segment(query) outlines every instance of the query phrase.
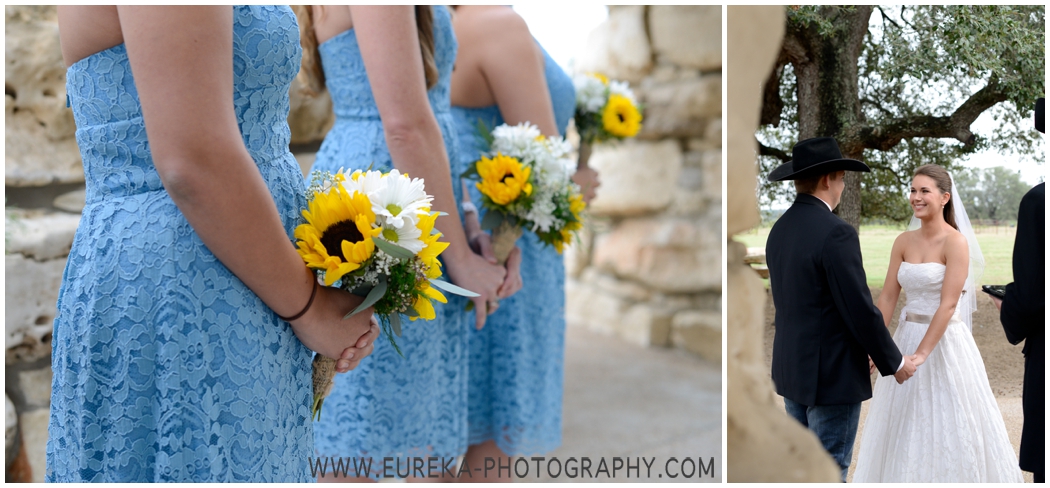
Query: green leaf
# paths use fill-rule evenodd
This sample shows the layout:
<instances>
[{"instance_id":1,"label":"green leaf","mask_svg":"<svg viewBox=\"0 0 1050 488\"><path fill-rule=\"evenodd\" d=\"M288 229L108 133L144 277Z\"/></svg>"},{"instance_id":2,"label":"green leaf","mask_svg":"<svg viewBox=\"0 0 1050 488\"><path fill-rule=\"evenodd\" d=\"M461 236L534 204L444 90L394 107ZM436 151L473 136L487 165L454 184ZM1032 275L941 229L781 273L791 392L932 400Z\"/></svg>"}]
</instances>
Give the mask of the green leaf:
<instances>
[{"instance_id":1,"label":"green leaf","mask_svg":"<svg viewBox=\"0 0 1050 488\"><path fill-rule=\"evenodd\" d=\"M390 323L393 331L396 336L400 337L402 333L400 315L395 313L390 315Z\"/></svg>"},{"instance_id":2,"label":"green leaf","mask_svg":"<svg viewBox=\"0 0 1050 488\"><path fill-rule=\"evenodd\" d=\"M453 294L466 297L477 297L481 295L465 289L445 281L434 279L430 279L430 283L436 287Z\"/></svg>"},{"instance_id":3,"label":"green leaf","mask_svg":"<svg viewBox=\"0 0 1050 488\"><path fill-rule=\"evenodd\" d=\"M407 311L403 313L409 317L414 317L418 318L419 317L419 313L414 308L410 307L409 307Z\"/></svg>"},{"instance_id":4,"label":"green leaf","mask_svg":"<svg viewBox=\"0 0 1050 488\"><path fill-rule=\"evenodd\" d=\"M502 212L492 210L487 211L480 224L481 230L492 230L498 227L503 221L506 218Z\"/></svg>"},{"instance_id":5,"label":"green leaf","mask_svg":"<svg viewBox=\"0 0 1050 488\"><path fill-rule=\"evenodd\" d=\"M477 168L475 163L471 163L467 170L461 173L461 178L469 179L473 179L474 176L478 176Z\"/></svg>"},{"instance_id":6,"label":"green leaf","mask_svg":"<svg viewBox=\"0 0 1050 488\"><path fill-rule=\"evenodd\" d=\"M344 316L344 320L349 318L373 305L381 299L385 294L388 287L386 277L382 276L379 280L379 283L369 291L363 302L351 312Z\"/></svg>"},{"instance_id":7,"label":"green leaf","mask_svg":"<svg viewBox=\"0 0 1050 488\"><path fill-rule=\"evenodd\" d=\"M414 253L402 247L385 240L384 239L374 238L373 240L376 246L385 253L399 260L405 260L412 259L415 255Z\"/></svg>"}]
</instances>

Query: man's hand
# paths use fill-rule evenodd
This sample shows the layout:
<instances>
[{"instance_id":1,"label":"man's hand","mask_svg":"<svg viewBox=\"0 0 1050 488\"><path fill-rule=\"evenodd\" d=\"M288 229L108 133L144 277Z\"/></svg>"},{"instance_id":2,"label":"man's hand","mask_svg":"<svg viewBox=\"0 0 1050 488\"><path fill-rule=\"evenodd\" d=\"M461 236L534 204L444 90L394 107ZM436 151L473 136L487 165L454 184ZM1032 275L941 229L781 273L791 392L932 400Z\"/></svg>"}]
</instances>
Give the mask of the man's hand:
<instances>
[{"instance_id":1,"label":"man's hand","mask_svg":"<svg viewBox=\"0 0 1050 488\"><path fill-rule=\"evenodd\" d=\"M868 357L869 361L869 375L874 373L876 369L876 367L873 361L870 357Z\"/></svg>"},{"instance_id":2,"label":"man's hand","mask_svg":"<svg viewBox=\"0 0 1050 488\"><path fill-rule=\"evenodd\" d=\"M995 305L997 309L997 310L1001 312L1001 309L1003 301L997 297L993 296L990 295L991 298Z\"/></svg>"},{"instance_id":3,"label":"man's hand","mask_svg":"<svg viewBox=\"0 0 1050 488\"><path fill-rule=\"evenodd\" d=\"M894 376L899 385L913 376L916 370L916 365L914 361L915 356L904 356L904 364L894 375Z\"/></svg>"}]
</instances>

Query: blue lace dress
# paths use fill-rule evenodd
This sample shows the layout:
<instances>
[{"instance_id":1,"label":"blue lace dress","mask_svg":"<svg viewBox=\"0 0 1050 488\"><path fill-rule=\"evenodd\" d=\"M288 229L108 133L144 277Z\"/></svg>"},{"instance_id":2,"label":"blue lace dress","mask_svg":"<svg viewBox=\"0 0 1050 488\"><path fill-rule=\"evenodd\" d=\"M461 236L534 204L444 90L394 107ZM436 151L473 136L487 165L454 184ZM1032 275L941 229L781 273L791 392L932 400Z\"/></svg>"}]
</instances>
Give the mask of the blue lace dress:
<instances>
[{"instance_id":1,"label":"blue lace dress","mask_svg":"<svg viewBox=\"0 0 1050 488\"><path fill-rule=\"evenodd\" d=\"M518 293L502 301L496 313L490 316L481 331L471 330L469 342L469 444L474 445L492 439L508 455L525 455L545 453L554 450L561 443L561 426L565 315L564 268L562 256L539 240L534 233L526 232L517 244L522 250L521 274L524 286ZM460 165L465 167L478 159L488 148L484 140L477 136L479 119L490 129L504 123L498 105L480 108L453 107L460 146ZM575 93L572 80L544 50L546 77L558 130L563 135L575 109ZM481 194L471 185L471 200L480 206Z\"/></svg>"},{"instance_id":2,"label":"blue lace dress","mask_svg":"<svg viewBox=\"0 0 1050 488\"><path fill-rule=\"evenodd\" d=\"M353 371L336 376L334 387L323 407L321 418L315 426L315 445L319 456L369 456L380 463L383 457L431 456L448 458L463 454L466 449L466 335L469 325L464 299L447 293L448 304L435 303L437 318L431 321L403 321L403 334L396 339L405 357L400 357L383 337L376 340L374 352ZM377 106L371 90L355 34L352 29L335 36L319 46L328 89L332 96L336 120L317 154L312 170L364 169L370 166L386 172L393 168ZM439 82L427 92L442 133L454 176L464 171L456 165L454 127L449 105L449 87L457 46L448 9L434 6L435 59L440 75ZM459 185L453 185L457 198L460 190Z\"/></svg>"},{"instance_id":3,"label":"blue lace dress","mask_svg":"<svg viewBox=\"0 0 1050 488\"><path fill-rule=\"evenodd\" d=\"M208 250L163 187L151 157L140 105L124 44L88 56L67 69L67 87L86 177L86 203L64 273L54 324L52 368L53 372L46 479L51 482L309 481L308 458L312 452L310 351L296 338L291 329ZM246 146L272 194L290 240L304 202L302 172L288 149L289 85L298 71L301 53L296 19L288 7L241 6L233 8L234 108Z\"/></svg>"}]
</instances>

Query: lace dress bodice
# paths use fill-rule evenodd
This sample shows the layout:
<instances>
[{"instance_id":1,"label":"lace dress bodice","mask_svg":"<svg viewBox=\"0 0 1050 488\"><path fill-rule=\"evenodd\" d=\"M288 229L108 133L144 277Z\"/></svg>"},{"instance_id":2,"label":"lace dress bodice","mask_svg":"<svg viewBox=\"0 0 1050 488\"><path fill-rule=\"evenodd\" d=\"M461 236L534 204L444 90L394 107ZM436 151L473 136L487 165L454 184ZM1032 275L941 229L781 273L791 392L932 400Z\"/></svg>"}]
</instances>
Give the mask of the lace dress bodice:
<instances>
[{"instance_id":1,"label":"lace dress bodice","mask_svg":"<svg viewBox=\"0 0 1050 488\"><path fill-rule=\"evenodd\" d=\"M942 289L946 268L944 264L933 262L915 264L902 261L898 271L898 281L906 295L906 303L901 313L908 312L927 315L933 315L940 306ZM957 319L958 315L952 317Z\"/></svg>"}]
</instances>

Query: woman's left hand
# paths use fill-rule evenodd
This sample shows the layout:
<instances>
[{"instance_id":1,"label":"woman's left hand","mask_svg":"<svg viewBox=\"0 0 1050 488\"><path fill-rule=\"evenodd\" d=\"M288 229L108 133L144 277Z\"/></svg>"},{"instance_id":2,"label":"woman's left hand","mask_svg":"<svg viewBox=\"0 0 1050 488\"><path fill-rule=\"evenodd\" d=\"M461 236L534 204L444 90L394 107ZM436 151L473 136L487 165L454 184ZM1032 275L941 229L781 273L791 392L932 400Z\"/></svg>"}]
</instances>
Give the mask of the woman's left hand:
<instances>
[{"instance_id":1,"label":"woman's left hand","mask_svg":"<svg viewBox=\"0 0 1050 488\"><path fill-rule=\"evenodd\" d=\"M596 171L588 166L579 168L572 176L573 182L580 186L582 192L584 203L589 205L596 195L596 190L600 185L600 180Z\"/></svg>"}]
</instances>

